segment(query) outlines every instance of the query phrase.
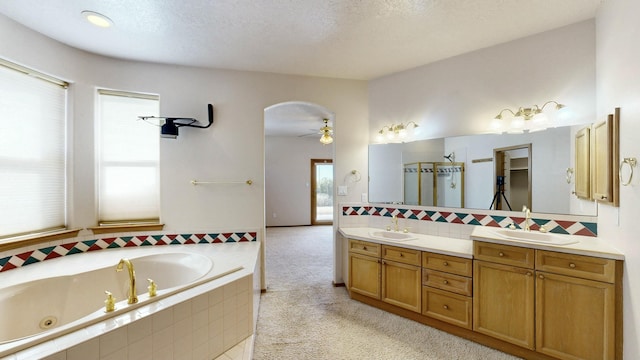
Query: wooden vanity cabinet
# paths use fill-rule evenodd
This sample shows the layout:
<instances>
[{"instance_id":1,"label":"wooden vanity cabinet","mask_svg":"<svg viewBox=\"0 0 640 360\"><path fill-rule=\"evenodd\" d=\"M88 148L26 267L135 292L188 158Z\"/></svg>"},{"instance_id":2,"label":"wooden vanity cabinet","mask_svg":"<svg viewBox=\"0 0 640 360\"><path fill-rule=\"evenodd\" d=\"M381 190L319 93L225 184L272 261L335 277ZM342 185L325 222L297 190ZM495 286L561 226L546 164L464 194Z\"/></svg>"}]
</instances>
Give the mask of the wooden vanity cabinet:
<instances>
[{"instance_id":1,"label":"wooden vanity cabinet","mask_svg":"<svg viewBox=\"0 0 640 360\"><path fill-rule=\"evenodd\" d=\"M473 294L474 300L473 315L473 330L506 341L531 350L535 348L534 338L535 334L534 321L535 308L534 297L535 286L534 269L534 250L525 248L480 242L475 241L474 246L474 279Z\"/></svg>"},{"instance_id":2,"label":"wooden vanity cabinet","mask_svg":"<svg viewBox=\"0 0 640 360\"><path fill-rule=\"evenodd\" d=\"M557 359L621 359L621 282L622 262L608 259L480 242L476 241L474 245L474 330Z\"/></svg>"},{"instance_id":3,"label":"wooden vanity cabinet","mask_svg":"<svg viewBox=\"0 0 640 360\"><path fill-rule=\"evenodd\" d=\"M472 260L458 257L428 252L422 252L422 314L463 328L472 329L472 324Z\"/></svg>"},{"instance_id":4,"label":"wooden vanity cabinet","mask_svg":"<svg viewBox=\"0 0 640 360\"><path fill-rule=\"evenodd\" d=\"M383 302L419 313L421 309L421 282L420 251L350 239L349 244L349 291L370 297Z\"/></svg>"},{"instance_id":5,"label":"wooden vanity cabinet","mask_svg":"<svg viewBox=\"0 0 640 360\"><path fill-rule=\"evenodd\" d=\"M387 303L419 313L421 312L421 279L420 256L421 252L417 250L395 247L394 246L382 245L382 295L381 300Z\"/></svg>"},{"instance_id":6,"label":"wooden vanity cabinet","mask_svg":"<svg viewBox=\"0 0 640 360\"><path fill-rule=\"evenodd\" d=\"M536 255L536 334L536 351L561 359L616 359L616 305L618 301L616 292L616 262L612 260L592 257L537 250Z\"/></svg>"},{"instance_id":7,"label":"wooden vanity cabinet","mask_svg":"<svg viewBox=\"0 0 640 360\"><path fill-rule=\"evenodd\" d=\"M350 239L349 242L349 291L374 298L379 300L381 297L381 273L382 265L380 257L381 253L381 245L374 243Z\"/></svg>"}]
</instances>

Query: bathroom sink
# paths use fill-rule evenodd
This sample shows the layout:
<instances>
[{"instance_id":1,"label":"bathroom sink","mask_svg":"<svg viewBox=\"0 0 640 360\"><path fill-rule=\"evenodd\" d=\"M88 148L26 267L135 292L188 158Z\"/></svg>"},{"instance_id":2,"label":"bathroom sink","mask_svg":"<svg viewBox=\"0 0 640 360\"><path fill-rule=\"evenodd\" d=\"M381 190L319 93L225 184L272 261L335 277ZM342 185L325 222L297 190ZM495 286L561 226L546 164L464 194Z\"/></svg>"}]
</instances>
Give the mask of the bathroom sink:
<instances>
[{"instance_id":1,"label":"bathroom sink","mask_svg":"<svg viewBox=\"0 0 640 360\"><path fill-rule=\"evenodd\" d=\"M413 234L400 232L380 230L375 231L370 231L370 236L380 239L395 241L401 241L414 240L417 238Z\"/></svg>"},{"instance_id":2,"label":"bathroom sink","mask_svg":"<svg viewBox=\"0 0 640 360\"><path fill-rule=\"evenodd\" d=\"M490 231L499 237L514 240L538 243L557 245L567 245L576 243L579 241L574 238L567 236L561 236L549 233L544 233L536 231L510 230L511 229L498 229Z\"/></svg>"}]
</instances>

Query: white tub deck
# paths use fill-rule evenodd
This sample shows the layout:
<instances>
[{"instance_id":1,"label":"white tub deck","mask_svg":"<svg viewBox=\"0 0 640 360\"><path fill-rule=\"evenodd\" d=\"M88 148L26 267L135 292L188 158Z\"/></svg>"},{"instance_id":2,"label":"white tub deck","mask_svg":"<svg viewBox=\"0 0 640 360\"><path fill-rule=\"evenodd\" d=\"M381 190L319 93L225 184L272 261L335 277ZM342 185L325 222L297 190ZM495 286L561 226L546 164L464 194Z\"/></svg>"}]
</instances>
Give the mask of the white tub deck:
<instances>
[{"instance_id":1,"label":"white tub deck","mask_svg":"<svg viewBox=\"0 0 640 360\"><path fill-rule=\"evenodd\" d=\"M35 280L44 276L62 276L75 273L87 268L99 268L111 265L115 268L120 258L125 257L132 258L154 254L173 253L195 253L211 257L214 263L212 276L207 276L177 293L152 301L148 301L126 308L126 303L109 318L103 319L96 323L84 326L78 326L62 335L51 336L46 333L0 345L0 358L12 360L25 359L40 359L66 350L102 336L140 320L195 298L243 278L254 278L254 271L259 260L260 242L240 242L242 243L155 246L104 250L83 254L72 255L2 273L2 286L6 287L20 283ZM221 277L214 276L217 271L226 274ZM100 309L103 304L96 304L96 309Z\"/></svg>"}]
</instances>

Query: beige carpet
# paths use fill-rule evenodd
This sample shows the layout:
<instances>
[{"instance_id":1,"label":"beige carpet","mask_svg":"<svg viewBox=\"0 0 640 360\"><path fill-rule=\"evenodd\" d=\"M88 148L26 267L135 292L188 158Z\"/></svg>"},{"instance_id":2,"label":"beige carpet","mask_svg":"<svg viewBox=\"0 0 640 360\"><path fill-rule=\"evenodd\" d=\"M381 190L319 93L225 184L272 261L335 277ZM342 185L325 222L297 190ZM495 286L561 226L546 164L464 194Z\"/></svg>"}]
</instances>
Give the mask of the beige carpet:
<instances>
[{"instance_id":1,"label":"beige carpet","mask_svg":"<svg viewBox=\"0 0 640 360\"><path fill-rule=\"evenodd\" d=\"M254 359L400 359L404 360L415 359L439 360L444 359L517 359L511 356L383 311L350 299L344 287L332 287L332 228L328 226L303 227L268 228L266 236L266 274L268 286L267 292L262 295L255 340Z\"/></svg>"}]
</instances>

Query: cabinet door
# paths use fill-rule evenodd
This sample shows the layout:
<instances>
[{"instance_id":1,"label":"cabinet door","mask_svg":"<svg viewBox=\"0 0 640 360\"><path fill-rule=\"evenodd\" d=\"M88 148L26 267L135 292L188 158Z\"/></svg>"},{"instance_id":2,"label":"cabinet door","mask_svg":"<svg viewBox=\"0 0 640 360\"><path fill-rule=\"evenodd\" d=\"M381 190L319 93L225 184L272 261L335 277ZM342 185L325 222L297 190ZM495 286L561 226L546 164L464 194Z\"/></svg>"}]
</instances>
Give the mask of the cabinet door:
<instances>
[{"instance_id":1,"label":"cabinet door","mask_svg":"<svg viewBox=\"0 0 640 360\"><path fill-rule=\"evenodd\" d=\"M390 304L420 313L421 311L421 268L417 266L405 264L393 261L383 260L382 271L382 301L386 302Z\"/></svg>"},{"instance_id":2,"label":"cabinet door","mask_svg":"<svg viewBox=\"0 0 640 360\"><path fill-rule=\"evenodd\" d=\"M613 284L542 272L537 272L536 283L536 347L539 352L561 359L615 359L615 289Z\"/></svg>"},{"instance_id":3,"label":"cabinet door","mask_svg":"<svg viewBox=\"0 0 640 360\"><path fill-rule=\"evenodd\" d=\"M595 200L606 202L611 202L613 198L612 187L611 169L612 165L612 153L610 149L612 129L612 115L610 115L608 121L601 122L593 125L592 134L592 148L593 154L592 159L593 181L593 192Z\"/></svg>"},{"instance_id":4,"label":"cabinet door","mask_svg":"<svg viewBox=\"0 0 640 360\"><path fill-rule=\"evenodd\" d=\"M574 170L575 178L575 195L580 198L591 200L591 185L590 162L590 131L589 127L585 127L576 133L575 138L575 172Z\"/></svg>"},{"instance_id":5,"label":"cabinet door","mask_svg":"<svg viewBox=\"0 0 640 360\"><path fill-rule=\"evenodd\" d=\"M474 261L473 296L473 327L475 331L530 349L534 349L534 288L535 284L533 270L481 261Z\"/></svg>"},{"instance_id":6,"label":"cabinet door","mask_svg":"<svg viewBox=\"0 0 640 360\"><path fill-rule=\"evenodd\" d=\"M349 253L349 291L374 298L379 300L381 295L380 286L381 263L379 258L372 257L353 253Z\"/></svg>"}]
</instances>

